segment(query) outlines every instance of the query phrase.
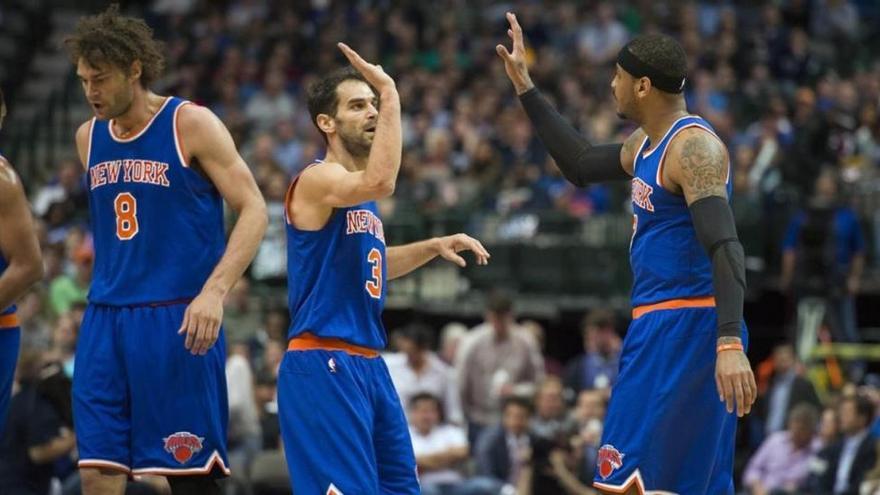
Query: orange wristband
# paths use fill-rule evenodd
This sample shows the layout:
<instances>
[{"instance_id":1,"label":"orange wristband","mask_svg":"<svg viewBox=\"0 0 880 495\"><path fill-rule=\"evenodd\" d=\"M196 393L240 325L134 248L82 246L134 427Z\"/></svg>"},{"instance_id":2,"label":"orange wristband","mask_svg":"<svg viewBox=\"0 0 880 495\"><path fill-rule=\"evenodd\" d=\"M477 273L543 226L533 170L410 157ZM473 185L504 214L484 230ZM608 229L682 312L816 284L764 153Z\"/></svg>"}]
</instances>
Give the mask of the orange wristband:
<instances>
[{"instance_id":1,"label":"orange wristband","mask_svg":"<svg viewBox=\"0 0 880 495\"><path fill-rule=\"evenodd\" d=\"M719 353L723 351L734 350L742 351L745 349L741 343L729 343L727 344L721 344L716 347L716 353Z\"/></svg>"}]
</instances>

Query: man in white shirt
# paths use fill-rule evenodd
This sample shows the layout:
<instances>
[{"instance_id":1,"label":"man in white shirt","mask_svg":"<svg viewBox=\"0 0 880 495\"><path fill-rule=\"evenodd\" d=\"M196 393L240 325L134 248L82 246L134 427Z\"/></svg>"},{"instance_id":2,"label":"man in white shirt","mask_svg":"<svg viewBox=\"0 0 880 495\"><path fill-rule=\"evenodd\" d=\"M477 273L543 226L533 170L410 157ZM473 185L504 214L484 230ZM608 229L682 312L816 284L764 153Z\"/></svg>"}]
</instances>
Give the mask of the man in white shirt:
<instances>
[{"instance_id":1,"label":"man in white shirt","mask_svg":"<svg viewBox=\"0 0 880 495\"><path fill-rule=\"evenodd\" d=\"M468 458L468 444L464 430L459 427L441 422L441 411L439 398L429 393L423 392L414 395L410 400L408 411L410 430L423 495L442 495L455 493L464 479L457 468Z\"/></svg>"},{"instance_id":2,"label":"man in white shirt","mask_svg":"<svg viewBox=\"0 0 880 495\"><path fill-rule=\"evenodd\" d=\"M403 330L396 341L400 352L385 356L386 364L402 404L409 404L415 395L424 392L430 393L439 400L447 422L462 425L464 420L461 405L461 401L453 369L445 363L431 350L432 332L426 326L414 324Z\"/></svg>"}]
</instances>

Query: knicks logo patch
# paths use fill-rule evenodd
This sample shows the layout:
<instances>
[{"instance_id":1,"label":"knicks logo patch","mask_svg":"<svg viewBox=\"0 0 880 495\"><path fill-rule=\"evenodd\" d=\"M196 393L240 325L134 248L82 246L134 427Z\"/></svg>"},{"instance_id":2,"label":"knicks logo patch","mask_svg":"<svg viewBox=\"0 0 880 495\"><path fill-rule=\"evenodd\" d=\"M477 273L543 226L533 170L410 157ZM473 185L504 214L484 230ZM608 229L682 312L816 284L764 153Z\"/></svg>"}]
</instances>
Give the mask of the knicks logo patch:
<instances>
[{"instance_id":1,"label":"knicks logo patch","mask_svg":"<svg viewBox=\"0 0 880 495\"><path fill-rule=\"evenodd\" d=\"M333 484L331 483L326 492L325 495L343 495L341 491Z\"/></svg>"},{"instance_id":2,"label":"knicks logo patch","mask_svg":"<svg viewBox=\"0 0 880 495\"><path fill-rule=\"evenodd\" d=\"M200 437L188 432L177 432L167 437L163 438L164 444L164 450L172 455L176 461L181 464L185 464L197 453L203 449L203 445L204 437Z\"/></svg>"},{"instance_id":3,"label":"knicks logo patch","mask_svg":"<svg viewBox=\"0 0 880 495\"><path fill-rule=\"evenodd\" d=\"M625 455L619 452L616 448L609 444L606 444L599 448L597 459L597 465L598 471L602 479L604 480L611 476L614 471L621 468L623 463L622 459Z\"/></svg>"}]
</instances>

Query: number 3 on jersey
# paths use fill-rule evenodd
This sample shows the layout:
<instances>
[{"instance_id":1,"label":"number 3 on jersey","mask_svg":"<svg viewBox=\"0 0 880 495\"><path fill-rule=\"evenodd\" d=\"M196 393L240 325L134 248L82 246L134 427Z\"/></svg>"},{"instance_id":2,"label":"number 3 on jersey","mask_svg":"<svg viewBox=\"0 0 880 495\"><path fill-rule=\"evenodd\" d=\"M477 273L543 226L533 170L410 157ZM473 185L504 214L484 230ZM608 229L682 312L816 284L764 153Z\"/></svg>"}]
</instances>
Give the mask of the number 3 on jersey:
<instances>
[{"instance_id":1,"label":"number 3 on jersey","mask_svg":"<svg viewBox=\"0 0 880 495\"><path fill-rule=\"evenodd\" d=\"M132 239L138 232L139 228L137 218L137 202L133 195L127 192L124 192L117 195L114 201L114 209L116 217L116 234L119 239L124 241Z\"/></svg>"},{"instance_id":2,"label":"number 3 on jersey","mask_svg":"<svg viewBox=\"0 0 880 495\"><path fill-rule=\"evenodd\" d=\"M381 298L382 290L382 254L376 247L370 250L367 256L368 263L372 265L371 278L365 282L365 286L366 290L370 296L377 299Z\"/></svg>"}]
</instances>

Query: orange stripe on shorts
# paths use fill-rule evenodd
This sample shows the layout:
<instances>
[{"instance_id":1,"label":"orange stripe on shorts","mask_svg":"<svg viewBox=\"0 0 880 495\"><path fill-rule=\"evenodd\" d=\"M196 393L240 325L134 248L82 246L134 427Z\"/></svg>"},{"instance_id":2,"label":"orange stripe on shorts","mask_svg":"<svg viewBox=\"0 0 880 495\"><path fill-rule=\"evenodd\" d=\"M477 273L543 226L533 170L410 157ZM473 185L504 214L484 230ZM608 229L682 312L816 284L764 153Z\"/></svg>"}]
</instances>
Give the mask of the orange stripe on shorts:
<instances>
[{"instance_id":1,"label":"orange stripe on shorts","mask_svg":"<svg viewBox=\"0 0 880 495\"><path fill-rule=\"evenodd\" d=\"M17 327L20 325L18 317L16 313L13 313L0 316L0 328L12 328Z\"/></svg>"},{"instance_id":2,"label":"orange stripe on shorts","mask_svg":"<svg viewBox=\"0 0 880 495\"><path fill-rule=\"evenodd\" d=\"M379 357L379 353L375 350L368 348L351 344L341 339L333 338L321 338L307 332L290 339L287 351L316 350L341 351L353 355L371 358Z\"/></svg>"},{"instance_id":3,"label":"orange stripe on shorts","mask_svg":"<svg viewBox=\"0 0 880 495\"><path fill-rule=\"evenodd\" d=\"M658 310L663 310L689 308L696 308L715 307L715 299L711 296L703 297L679 299L674 299L652 304L634 307L632 311L632 318L636 319L650 312Z\"/></svg>"}]
</instances>

